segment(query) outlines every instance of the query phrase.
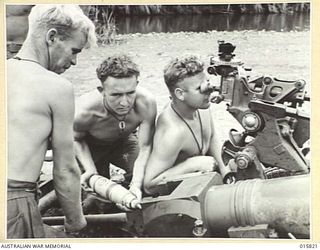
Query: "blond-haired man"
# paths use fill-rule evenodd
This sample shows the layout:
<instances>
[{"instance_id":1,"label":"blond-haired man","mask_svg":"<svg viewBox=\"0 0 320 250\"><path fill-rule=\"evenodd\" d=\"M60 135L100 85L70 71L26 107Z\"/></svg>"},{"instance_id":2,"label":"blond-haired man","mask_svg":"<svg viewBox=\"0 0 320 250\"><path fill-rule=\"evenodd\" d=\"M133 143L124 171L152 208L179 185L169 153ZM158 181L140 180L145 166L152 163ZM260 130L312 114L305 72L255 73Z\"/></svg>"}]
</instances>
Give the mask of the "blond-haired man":
<instances>
[{"instance_id":1,"label":"blond-haired man","mask_svg":"<svg viewBox=\"0 0 320 250\"><path fill-rule=\"evenodd\" d=\"M29 28L27 37L19 53L7 62L8 125L8 169L7 222L7 238L35 238L46 237L35 197L36 184L50 139L52 144L53 156L53 179L57 196L66 217L65 222L65 228L67 232L77 231L86 226L86 221L83 215L80 200L80 173L75 161L73 146L73 132L74 104L73 87L69 81L59 75L76 63L77 55L84 47L88 47L96 42L94 25L83 13L79 6L73 5L48 5L44 4L33 7L29 16Z\"/></svg>"}]
</instances>

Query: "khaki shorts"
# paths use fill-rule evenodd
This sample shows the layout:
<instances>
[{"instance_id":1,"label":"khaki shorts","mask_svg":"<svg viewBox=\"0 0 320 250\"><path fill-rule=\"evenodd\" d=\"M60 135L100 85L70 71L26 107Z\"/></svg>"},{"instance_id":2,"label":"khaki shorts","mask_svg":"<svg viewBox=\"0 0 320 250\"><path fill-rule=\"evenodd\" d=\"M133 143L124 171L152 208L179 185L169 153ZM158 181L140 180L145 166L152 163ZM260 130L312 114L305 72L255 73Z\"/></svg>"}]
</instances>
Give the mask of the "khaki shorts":
<instances>
[{"instance_id":1,"label":"khaki shorts","mask_svg":"<svg viewBox=\"0 0 320 250\"><path fill-rule=\"evenodd\" d=\"M38 209L37 203L35 197L35 192L30 192L27 188L19 187L8 187L7 198L7 239L30 238L45 238L45 233L40 213Z\"/></svg>"}]
</instances>

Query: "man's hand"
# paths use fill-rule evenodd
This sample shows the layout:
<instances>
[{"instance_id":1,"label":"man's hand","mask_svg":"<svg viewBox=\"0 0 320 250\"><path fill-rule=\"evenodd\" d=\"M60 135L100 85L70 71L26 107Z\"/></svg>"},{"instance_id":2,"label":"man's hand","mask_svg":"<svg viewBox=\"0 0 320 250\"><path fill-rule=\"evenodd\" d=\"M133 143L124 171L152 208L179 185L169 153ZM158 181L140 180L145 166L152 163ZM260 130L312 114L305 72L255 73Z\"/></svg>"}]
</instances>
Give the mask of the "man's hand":
<instances>
[{"instance_id":1,"label":"man's hand","mask_svg":"<svg viewBox=\"0 0 320 250\"><path fill-rule=\"evenodd\" d=\"M142 192L139 186L133 183L130 185L129 191L136 197L136 202L140 203L142 198ZM116 202L116 206L123 211L128 212L132 211L135 209L130 206L134 205L132 203L128 204L124 204L124 205L117 203ZM141 209L141 205L138 205L137 208L140 209Z\"/></svg>"},{"instance_id":2,"label":"man's hand","mask_svg":"<svg viewBox=\"0 0 320 250\"><path fill-rule=\"evenodd\" d=\"M94 175L99 174L95 171L91 171L87 170L89 171L85 171L81 176L80 182L83 189L86 191L93 190L89 187L88 183L89 179Z\"/></svg>"},{"instance_id":3,"label":"man's hand","mask_svg":"<svg viewBox=\"0 0 320 250\"><path fill-rule=\"evenodd\" d=\"M142 207L139 200L138 199L134 199L134 201L129 202L131 203L124 204L116 203L116 206L121 210L127 212L131 212L136 209L142 209Z\"/></svg>"},{"instance_id":4,"label":"man's hand","mask_svg":"<svg viewBox=\"0 0 320 250\"><path fill-rule=\"evenodd\" d=\"M134 210L131 208L129 208L119 203L116 203L116 206L121 210L125 212L131 212Z\"/></svg>"},{"instance_id":5,"label":"man's hand","mask_svg":"<svg viewBox=\"0 0 320 250\"><path fill-rule=\"evenodd\" d=\"M66 233L75 233L81 230L87 226L87 222L83 214L81 214L79 219L71 221L66 218L64 226L65 226L65 229Z\"/></svg>"},{"instance_id":6,"label":"man's hand","mask_svg":"<svg viewBox=\"0 0 320 250\"><path fill-rule=\"evenodd\" d=\"M136 184L131 184L129 190L133 195L135 195L139 202L141 201L142 197L142 193L141 188L135 185Z\"/></svg>"},{"instance_id":7,"label":"man's hand","mask_svg":"<svg viewBox=\"0 0 320 250\"><path fill-rule=\"evenodd\" d=\"M196 171L205 172L209 172L216 171L218 167L217 161L211 156L196 156L188 159L191 161L191 164L194 164L195 170Z\"/></svg>"}]
</instances>

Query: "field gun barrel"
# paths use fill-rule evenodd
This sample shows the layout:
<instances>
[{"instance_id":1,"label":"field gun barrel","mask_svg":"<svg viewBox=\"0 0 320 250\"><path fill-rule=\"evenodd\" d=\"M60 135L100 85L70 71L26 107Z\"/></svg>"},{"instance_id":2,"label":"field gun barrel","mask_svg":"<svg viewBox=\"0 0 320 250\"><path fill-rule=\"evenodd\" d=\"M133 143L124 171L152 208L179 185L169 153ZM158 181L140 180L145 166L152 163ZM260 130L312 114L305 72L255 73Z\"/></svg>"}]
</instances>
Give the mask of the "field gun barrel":
<instances>
[{"instance_id":1,"label":"field gun barrel","mask_svg":"<svg viewBox=\"0 0 320 250\"><path fill-rule=\"evenodd\" d=\"M307 175L299 175L301 176L279 178L267 180L256 179L240 181L233 185L222 185L212 186L207 193L204 202L204 219L213 235L215 231L226 230L231 227L239 227L252 226L262 224L267 224L278 232L286 234L290 233L301 238L309 238L310 232L309 181L310 177Z\"/></svg>"},{"instance_id":2,"label":"field gun barrel","mask_svg":"<svg viewBox=\"0 0 320 250\"><path fill-rule=\"evenodd\" d=\"M233 184L223 184L221 175L214 172L197 175L186 175L181 180L175 179L158 186L159 197L145 197L142 201L142 209L127 214L129 223L133 224L138 234L142 236L157 237L224 237L237 238L291 238L290 235L296 238L305 239L310 237L310 211L309 202L310 192L309 187L310 175L300 175L270 179L252 179L240 181Z\"/></svg>"}]
</instances>

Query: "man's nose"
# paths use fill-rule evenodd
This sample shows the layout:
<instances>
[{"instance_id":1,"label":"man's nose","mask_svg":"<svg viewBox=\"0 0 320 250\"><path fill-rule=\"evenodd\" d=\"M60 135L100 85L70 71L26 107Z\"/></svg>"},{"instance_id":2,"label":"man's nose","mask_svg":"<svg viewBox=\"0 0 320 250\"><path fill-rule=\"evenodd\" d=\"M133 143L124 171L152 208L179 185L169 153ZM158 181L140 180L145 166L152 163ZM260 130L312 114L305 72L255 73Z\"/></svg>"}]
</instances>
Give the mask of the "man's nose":
<instances>
[{"instance_id":1,"label":"man's nose","mask_svg":"<svg viewBox=\"0 0 320 250\"><path fill-rule=\"evenodd\" d=\"M76 65L77 61L77 57L78 56L74 55L73 56L71 59L71 63L72 65Z\"/></svg>"},{"instance_id":2,"label":"man's nose","mask_svg":"<svg viewBox=\"0 0 320 250\"><path fill-rule=\"evenodd\" d=\"M212 81L207 80L209 81L207 81L202 84L201 85L200 87L201 93L209 93L213 92L214 88L214 85L210 82Z\"/></svg>"},{"instance_id":3,"label":"man's nose","mask_svg":"<svg viewBox=\"0 0 320 250\"><path fill-rule=\"evenodd\" d=\"M121 96L120 105L125 106L127 106L129 103L128 97L126 95L122 95L124 96Z\"/></svg>"}]
</instances>

